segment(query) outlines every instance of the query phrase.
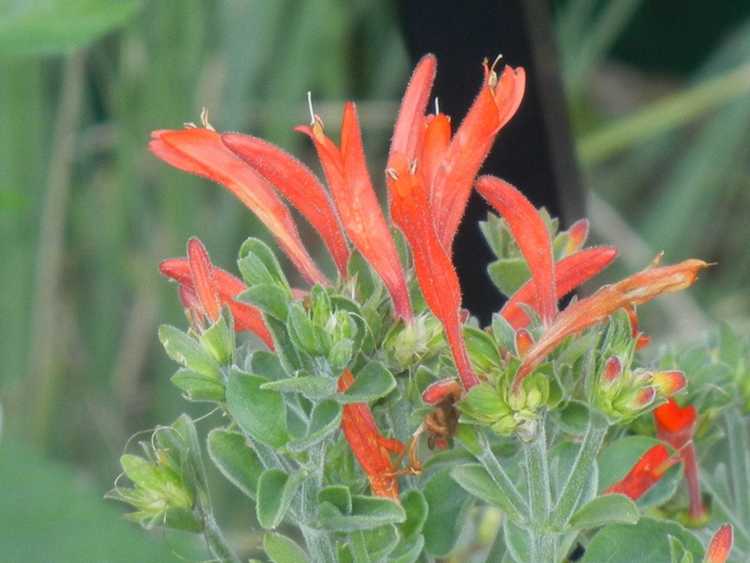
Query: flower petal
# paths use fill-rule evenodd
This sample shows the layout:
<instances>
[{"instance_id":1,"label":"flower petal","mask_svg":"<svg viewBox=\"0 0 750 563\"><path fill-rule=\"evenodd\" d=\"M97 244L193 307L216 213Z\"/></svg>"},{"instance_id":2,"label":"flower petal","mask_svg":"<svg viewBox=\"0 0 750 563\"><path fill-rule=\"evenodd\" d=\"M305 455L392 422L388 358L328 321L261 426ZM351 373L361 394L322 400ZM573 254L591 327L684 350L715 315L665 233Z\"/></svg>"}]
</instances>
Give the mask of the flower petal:
<instances>
[{"instance_id":1,"label":"flower petal","mask_svg":"<svg viewBox=\"0 0 750 563\"><path fill-rule=\"evenodd\" d=\"M188 241L187 248L187 253L191 277L193 284L193 289L201 304L207 316L212 323L218 321L221 315L220 305L217 291L214 284L212 274L212 265L206 249L202 242L196 238L192 238Z\"/></svg>"},{"instance_id":2,"label":"flower petal","mask_svg":"<svg viewBox=\"0 0 750 563\"><path fill-rule=\"evenodd\" d=\"M664 444L659 444L646 451L624 478L607 489L604 494L622 494L633 500L637 500L663 477L667 470L678 462L678 458L670 456L669 452Z\"/></svg>"},{"instance_id":3,"label":"flower petal","mask_svg":"<svg viewBox=\"0 0 750 563\"><path fill-rule=\"evenodd\" d=\"M733 548L733 527L729 524L723 524L717 531L712 538L705 556L705 563L726 563Z\"/></svg>"},{"instance_id":4,"label":"flower petal","mask_svg":"<svg viewBox=\"0 0 750 563\"><path fill-rule=\"evenodd\" d=\"M410 172L404 155L395 155L393 168L388 170L386 174L388 186L391 194L391 212L394 223L398 226L405 236L411 249L418 281L428 307L443 325L447 340L450 346L459 376L466 390L480 382L472 370L469 362L461 329L460 313L461 295L459 280L450 258L438 238L428 212L430 205L427 193L420 174Z\"/></svg>"},{"instance_id":5,"label":"flower petal","mask_svg":"<svg viewBox=\"0 0 750 563\"><path fill-rule=\"evenodd\" d=\"M405 275L396 246L373 188L367 169L355 104L347 103L344 110L340 151L324 133L322 123L318 118L312 127L298 127L297 130L307 134L314 143L344 228L352 243L382 279L392 298L396 314L406 320L411 320L412 314Z\"/></svg>"},{"instance_id":6,"label":"flower petal","mask_svg":"<svg viewBox=\"0 0 750 563\"><path fill-rule=\"evenodd\" d=\"M557 293L555 287L555 267L550 238L546 224L537 210L519 190L507 182L491 176L482 176L477 182L478 191L506 221L511 232L530 269L534 283L539 312L545 324L549 324L557 312Z\"/></svg>"},{"instance_id":7,"label":"flower petal","mask_svg":"<svg viewBox=\"0 0 750 563\"><path fill-rule=\"evenodd\" d=\"M435 56L431 54L427 54L420 59L413 72L401 103L398 117L395 126L388 159L388 169L392 166L393 155L399 153L405 155L409 161L416 158L424 131L424 115L429 99L436 72L437 62Z\"/></svg>"},{"instance_id":8,"label":"flower petal","mask_svg":"<svg viewBox=\"0 0 750 563\"><path fill-rule=\"evenodd\" d=\"M330 252L341 275L345 277L349 256L349 249L328 193L310 169L290 154L270 143L256 137L235 133L224 133L222 137L223 142L238 156L250 165L273 185L304 216L320 235Z\"/></svg>"},{"instance_id":9,"label":"flower petal","mask_svg":"<svg viewBox=\"0 0 750 563\"><path fill-rule=\"evenodd\" d=\"M493 143L498 132L514 114L520 104L525 85L525 74L523 69L506 66L499 80L493 69L485 62L485 77L478 95L458 129L435 176L430 192L437 233L444 247L450 249L470 196L473 182Z\"/></svg>"},{"instance_id":10,"label":"flower petal","mask_svg":"<svg viewBox=\"0 0 750 563\"><path fill-rule=\"evenodd\" d=\"M613 247L592 247L591 248L579 251L564 258L555 264L555 270L557 299L559 300L582 284L597 275L611 263L617 255L617 250ZM539 312L539 306L537 300L535 283L533 277L514 293L501 309L500 313L514 329L526 327L531 321L521 304L527 304Z\"/></svg>"},{"instance_id":11,"label":"flower petal","mask_svg":"<svg viewBox=\"0 0 750 563\"><path fill-rule=\"evenodd\" d=\"M320 272L305 249L288 208L277 196L269 182L228 149L217 132L207 129L193 127L180 130L163 130L153 132L149 148L157 156L169 164L182 170L205 177L226 187L252 211L274 235L282 248L306 279L312 283L327 283L325 276Z\"/></svg>"},{"instance_id":12,"label":"flower petal","mask_svg":"<svg viewBox=\"0 0 750 563\"><path fill-rule=\"evenodd\" d=\"M450 117L441 113L428 116L425 121L425 129L421 152L421 158L418 159L425 185L429 188L433 185L433 181L450 145L452 131Z\"/></svg>"}]
</instances>

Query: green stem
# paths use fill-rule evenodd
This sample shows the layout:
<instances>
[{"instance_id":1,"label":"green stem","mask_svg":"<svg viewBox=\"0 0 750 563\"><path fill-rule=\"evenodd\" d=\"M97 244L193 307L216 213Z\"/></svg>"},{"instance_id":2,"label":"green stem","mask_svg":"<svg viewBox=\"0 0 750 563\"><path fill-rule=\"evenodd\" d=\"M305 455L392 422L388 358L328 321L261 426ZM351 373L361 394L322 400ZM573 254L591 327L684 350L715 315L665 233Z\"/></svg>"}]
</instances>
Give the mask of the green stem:
<instances>
[{"instance_id":1,"label":"green stem","mask_svg":"<svg viewBox=\"0 0 750 563\"><path fill-rule=\"evenodd\" d=\"M240 563L241 561L229 544L227 542L212 514L204 514L204 535L209 549L217 562L222 563Z\"/></svg>"},{"instance_id":2,"label":"green stem","mask_svg":"<svg viewBox=\"0 0 750 563\"><path fill-rule=\"evenodd\" d=\"M327 441L312 448L309 452L309 472L303 482L301 487L299 516L301 521L299 526L304 538L312 561L321 561L334 563L338 560L331 533L314 527L318 519L318 494L323 481L323 474Z\"/></svg>"},{"instance_id":3,"label":"green stem","mask_svg":"<svg viewBox=\"0 0 750 563\"><path fill-rule=\"evenodd\" d=\"M550 483L547 456L546 435L544 427L544 419L539 422L539 431L532 441L524 445L524 453L528 486L529 508L533 527L540 529L546 525L550 509L551 502Z\"/></svg>"},{"instance_id":4,"label":"green stem","mask_svg":"<svg viewBox=\"0 0 750 563\"><path fill-rule=\"evenodd\" d=\"M561 491L558 501L552 512L550 525L553 529L562 530L574 513L586 483L590 477L595 460L608 429L608 423L603 415L595 411L591 411L586 433L575 460Z\"/></svg>"},{"instance_id":5,"label":"green stem","mask_svg":"<svg viewBox=\"0 0 750 563\"><path fill-rule=\"evenodd\" d=\"M528 505L511 479L502 467L493 453L485 436L480 433L479 438L481 449L475 456L488 473L506 499L506 506L503 507L508 517L519 525L525 525L529 517L529 509Z\"/></svg>"},{"instance_id":6,"label":"green stem","mask_svg":"<svg viewBox=\"0 0 750 563\"><path fill-rule=\"evenodd\" d=\"M531 544L531 562L542 561L553 563L556 559L555 549L556 545L555 535L549 533L547 526L550 514L551 502L551 496L546 437L544 416L539 420L539 429L534 439L524 445L525 471L527 482L531 525L529 529Z\"/></svg>"}]
</instances>

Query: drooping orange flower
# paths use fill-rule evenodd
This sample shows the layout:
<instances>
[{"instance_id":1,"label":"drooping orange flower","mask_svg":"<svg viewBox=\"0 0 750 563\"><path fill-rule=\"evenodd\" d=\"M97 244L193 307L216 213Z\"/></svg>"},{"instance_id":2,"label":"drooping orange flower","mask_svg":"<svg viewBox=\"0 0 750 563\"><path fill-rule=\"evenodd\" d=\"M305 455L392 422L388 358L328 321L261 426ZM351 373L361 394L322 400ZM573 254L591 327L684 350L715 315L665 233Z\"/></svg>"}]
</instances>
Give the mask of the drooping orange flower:
<instances>
[{"instance_id":1,"label":"drooping orange flower","mask_svg":"<svg viewBox=\"0 0 750 563\"><path fill-rule=\"evenodd\" d=\"M498 78L493 66L484 61L484 80L477 97L458 128L436 170L432 183L429 187L430 200L434 215L435 229L444 248L449 252L470 196L474 179L487 156L497 134L512 117L520 105L525 89L525 73L523 69L506 66Z\"/></svg>"},{"instance_id":2,"label":"drooping orange flower","mask_svg":"<svg viewBox=\"0 0 750 563\"><path fill-rule=\"evenodd\" d=\"M617 257L617 250L613 247L603 246L580 250L562 259L555 264L555 286L557 300L561 299L578 287L598 274L608 266ZM525 328L531 321L523 306L527 305L539 311L535 282L533 278L519 288L508 300L501 309L500 313L514 329Z\"/></svg>"},{"instance_id":3,"label":"drooping orange flower","mask_svg":"<svg viewBox=\"0 0 750 563\"><path fill-rule=\"evenodd\" d=\"M387 182L391 197L391 214L394 222L404 234L412 252L417 280L429 308L441 322L455 362L457 370L465 389L469 389L480 382L470 365L462 334L460 314L461 302L461 290L458 278L449 255L439 240L434 227L428 195L421 175L409 165L403 155L395 154L392 158L393 167L387 171Z\"/></svg>"},{"instance_id":4,"label":"drooping orange flower","mask_svg":"<svg viewBox=\"0 0 750 563\"><path fill-rule=\"evenodd\" d=\"M678 458L671 456L667 448L662 444L658 444L646 451L623 479L614 484L606 490L604 494L622 494L635 501L642 496L663 477L669 468L678 463Z\"/></svg>"},{"instance_id":5,"label":"drooping orange flower","mask_svg":"<svg viewBox=\"0 0 750 563\"><path fill-rule=\"evenodd\" d=\"M396 314L407 321L411 320L412 314L406 279L395 244L373 188L366 164L359 122L355 104L347 102L344 109L340 147L336 146L325 134L322 120L317 116L313 116L314 122L309 126L300 126L295 129L309 136L315 147L345 231L355 247L382 279L393 301Z\"/></svg>"},{"instance_id":6,"label":"drooping orange flower","mask_svg":"<svg viewBox=\"0 0 750 563\"><path fill-rule=\"evenodd\" d=\"M580 300L570 305L560 313L528 352L515 377L512 388L517 391L525 378L567 337L580 332L605 320L617 310L631 306L645 303L660 295L685 289L694 283L700 271L709 266L706 262L695 259L689 259L675 265L649 268L626 278L614 284L602 287L591 296Z\"/></svg>"},{"instance_id":7,"label":"drooping orange flower","mask_svg":"<svg viewBox=\"0 0 750 563\"><path fill-rule=\"evenodd\" d=\"M706 517L706 510L703 504L700 486L699 470L693 438L697 421L697 410L694 405L680 406L675 400L670 398L668 402L654 409L654 418L657 430L657 437L666 442L678 451L683 463L685 478L688 486L689 504L689 518L697 523L704 521Z\"/></svg>"},{"instance_id":8,"label":"drooping orange flower","mask_svg":"<svg viewBox=\"0 0 750 563\"><path fill-rule=\"evenodd\" d=\"M293 156L272 144L256 137L235 133L224 133L222 137L223 142L237 155L251 166L272 184L292 203L317 231L329 250L341 275L345 278L350 252L329 195L321 183L310 169Z\"/></svg>"},{"instance_id":9,"label":"drooping orange flower","mask_svg":"<svg viewBox=\"0 0 750 563\"><path fill-rule=\"evenodd\" d=\"M711 540L705 556L705 563L726 563L731 553L733 546L733 527L729 524L723 524L713 536Z\"/></svg>"},{"instance_id":10,"label":"drooping orange flower","mask_svg":"<svg viewBox=\"0 0 750 563\"><path fill-rule=\"evenodd\" d=\"M191 239L188 246L188 258L174 258L161 261L160 270L163 275L176 281L180 287L180 294L182 302L193 315L204 316L214 321L218 319L218 305L214 306L218 302L229 307L232 314L236 332L248 331L259 337L270 349L274 348L273 339L264 321L261 311L250 305L236 300L235 297L247 289L243 282L231 274L212 265L203 245L198 239Z\"/></svg>"},{"instance_id":11,"label":"drooping orange flower","mask_svg":"<svg viewBox=\"0 0 750 563\"><path fill-rule=\"evenodd\" d=\"M391 458L392 454L402 457L406 448L399 440L386 438L380 433L370 408L366 403L352 403L343 406L341 425L345 437L354 455L367 476L374 495L395 499L399 498L399 487L397 475L398 468ZM344 392L355 382L352 374L348 369L343 372L338 381L338 392Z\"/></svg>"},{"instance_id":12,"label":"drooping orange flower","mask_svg":"<svg viewBox=\"0 0 750 563\"><path fill-rule=\"evenodd\" d=\"M270 183L224 144L219 133L211 129L191 126L180 130L159 130L153 132L149 147L153 154L178 169L207 178L224 186L230 191L255 214L274 236L283 250L307 280L312 283L327 283L326 277L319 270L307 252L301 240L295 223L287 206L279 199Z\"/></svg>"}]
</instances>

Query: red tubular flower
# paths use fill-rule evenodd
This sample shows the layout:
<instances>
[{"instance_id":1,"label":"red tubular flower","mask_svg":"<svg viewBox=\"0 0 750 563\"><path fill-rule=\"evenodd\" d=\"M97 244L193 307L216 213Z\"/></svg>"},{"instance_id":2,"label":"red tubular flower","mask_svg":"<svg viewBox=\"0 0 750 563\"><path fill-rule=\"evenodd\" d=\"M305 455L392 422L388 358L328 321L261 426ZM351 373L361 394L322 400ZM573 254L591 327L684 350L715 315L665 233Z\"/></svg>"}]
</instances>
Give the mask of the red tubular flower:
<instances>
[{"instance_id":1,"label":"red tubular flower","mask_svg":"<svg viewBox=\"0 0 750 563\"><path fill-rule=\"evenodd\" d=\"M605 320L618 309L647 302L662 294L678 291L686 288L694 283L699 272L708 266L706 262L695 259L689 259L675 265L649 268L626 278L617 283L605 286L589 297L573 303L560 313L536 343L528 352L515 377L513 384L514 391L519 389L523 380L540 363L566 338Z\"/></svg>"},{"instance_id":2,"label":"red tubular flower","mask_svg":"<svg viewBox=\"0 0 750 563\"><path fill-rule=\"evenodd\" d=\"M555 266L555 287L558 300L562 298L582 284L599 274L603 270L617 257L617 250L613 247L604 246L581 250L562 259ZM514 329L525 328L531 321L521 304L527 304L539 312L539 305L536 296L536 286L533 277L517 290L504 305L500 313Z\"/></svg>"},{"instance_id":3,"label":"red tubular flower","mask_svg":"<svg viewBox=\"0 0 750 563\"><path fill-rule=\"evenodd\" d=\"M447 151L450 145L451 137L451 121L449 116L441 113L427 116L425 123L424 137L421 149L421 159L418 159L423 180L426 186L431 188L439 168L445 157Z\"/></svg>"},{"instance_id":4,"label":"red tubular flower","mask_svg":"<svg viewBox=\"0 0 750 563\"><path fill-rule=\"evenodd\" d=\"M460 384L452 378L438 380L429 385L422 393L422 401L429 405L435 406L447 399L452 399L457 400L462 395L462 389Z\"/></svg>"},{"instance_id":5,"label":"red tubular flower","mask_svg":"<svg viewBox=\"0 0 750 563\"><path fill-rule=\"evenodd\" d=\"M397 500L399 495L399 488L397 476L397 468L391 460L391 453L403 456L406 447L399 440L385 438L380 432L375 421L371 410L367 403L351 403L343 406L341 425L345 437L353 453L369 480L373 494ZM338 381L338 391L345 392L354 382L353 375L349 370L345 370Z\"/></svg>"},{"instance_id":6,"label":"red tubular flower","mask_svg":"<svg viewBox=\"0 0 750 563\"><path fill-rule=\"evenodd\" d=\"M320 235L330 252L341 275L346 277L349 255L349 249L329 196L324 187L308 167L291 155L274 145L256 137L235 133L226 133L221 136L224 143L237 155L251 166L273 185L304 216Z\"/></svg>"},{"instance_id":7,"label":"red tubular flower","mask_svg":"<svg viewBox=\"0 0 750 563\"><path fill-rule=\"evenodd\" d=\"M723 524L713 536L710 543L704 559L705 563L726 563L733 548L733 527L729 524Z\"/></svg>"},{"instance_id":8,"label":"red tubular flower","mask_svg":"<svg viewBox=\"0 0 750 563\"><path fill-rule=\"evenodd\" d=\"M247 289L242 281L224 270L210 266L210 281L221 304L228 306L232 314L237 332L248 331L259 337L270 349L274 349L273 339L266 325L260 310L248 304L235 300L235 297ZM160 265L160 271L164 276L174 280L179 284L181 301L188 310L195 311L195 305L201 303L196 294L196 284L193 277L191 265L186 258L173 258L162 261Z\"/></svg>"},{"instance_id":9,"label":"red tubular flower","mask_svg":"<svg viewBox=\"0 0 750 563\"><path fill-rule=\"evenodd\" d=\"M604 494L622 494L633 500L637 500L662 478L668 469L679 461L671 455L664 444L659 444L646 451L624 478L607 489Z\"/></svg>"},{"instance_id":10,"label":"red tubular flower","mask_svg":"<svg viewBox=\"0 0 750 563\"><path fill-rule=\"evenodd\" d=\"M405 155L409 162L415 159L419 153L424 133L425 113L436 72L437 62L435 56L430 53L421 58L413 72L403 98L395 126L389 153L387 168L391 168L393 164L392 160L395 154Z\"/></svg>"},{"instance_id":11,"label":"red tubular flower","mask_svg":"<svg viewBox=\"0 0 750 563\"><path fill-rule=\"evenodd\" d=\"M455 134L435 175L433 183L429 190L433 212L436 232L444 248L449 252L471 192L473 181L488 153L497 134L515 113L520 104L525 88L525 73L523 69L506 66L499 78L493 68L485 60L484 67L484 81L477 97Z\"/></svg>"},{"instance_id":12,"label":"red tubular flower","mask_svg":"<svg viewBox=\"0 0 750 563\"><path fill-rule=\"evenodd\" d=\"M700 487L699 471L693 439L695 429L697 422L697 411L693 404L682 408L674 399L669 399L667 403L658 407L654 411L654 418L657 429L657 437L671 445L674 449L678 451L683 463L690 501L688 514L691 520L696 523L704 521L706 517L706 511L703 505Z\"/></svg>"},{"instance_id":13,"label":"red tubular flower","mask_svg":"<svg viewBox=\"0 0 750 563\"><path fill-rule=\"evenodd\" d=\"M411 248L417 279L428 307L441 322L451 349L458 373L466 390L480 382L470 366L461 329L460 309L461 303L461 291L458 278L450 258L437 236L432 220L427 192L420 173L410 170L404 155L394 155L393 160L394 167L386 172L387 182L391 196L391 214L394 222L404 234Z\"/></svg>"},{"instance_id":14,"label":"red tubular flower","mask_svg":"<svg viewBox=\"0 0 750 563\"><path fill-rule=\"evenodd\" d=\"M312 283L327 283L325 276L321 273L305 249L288 208L278 197L270 183L230 150L222 141L219 133L207 128L190 127L180 130L161 130L153 132L149 147L153 154L178 169L207 178L224 186L253 211L276 238L282 248L306 279Z\"/></svg>"},{"instance_id":15,"label":"red tubular flower","mask_svg":"<svg viewBox=\"0 0 750 563\"><path fill-rule=\"evenodd\" d=\"M397 315L408 321L412 319L412 313L405 276L396 247L374 191L366 165L360 128L355 105L349 101L345 106L342 124L341 147L337 147L325 134L322 122L317 115L312 126L300 126L295 129L308 135L314 144L343 225L349 238L357 249L382 279L392 298Z\"/></svg>"},{"instance_id":16,"label":"red tubular flower","mask_svg":"<svg viewBox=\"0 0 750 563\"><path fill-rule=\"evenodd\" d=\"M531 271L539 311L545 325L550 324L557 312L557 292L555 288L555 266L548 229L539 212L521 192L509 183L491 176L483 176L477 180L477 190L495 209L505 220Z\"/></svg>"}]
</instances>

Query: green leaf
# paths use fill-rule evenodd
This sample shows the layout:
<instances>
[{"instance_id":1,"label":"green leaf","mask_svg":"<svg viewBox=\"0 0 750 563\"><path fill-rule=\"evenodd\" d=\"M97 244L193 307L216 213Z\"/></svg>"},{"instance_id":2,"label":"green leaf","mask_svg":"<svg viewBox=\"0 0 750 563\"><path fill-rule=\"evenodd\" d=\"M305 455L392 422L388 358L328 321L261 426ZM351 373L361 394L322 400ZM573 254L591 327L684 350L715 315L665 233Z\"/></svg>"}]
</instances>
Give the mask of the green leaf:
<instances>
[{"instance_id":1,"label":"green leaf","mask_svg":"<svg viewBox=\"0 0 750 563\"><path fill-rule=\"evenodd\" d=\"M294 344L290 339L286 329L285 323L271 316L266 316L265 321L273 337L275 348L275 352L282 365L285 372L290 375L294 374L303 367L302 359Z\"/></svg>"},{"instance_id":2,"label":"green leaf","mask_svg":"<svg viewBox=\"0 0 750 563\"><path fill-rule=\"evenodd\" d=\"M343 514L332 504L325 502L320 505L320 519L322 527L334 531L349 532L372 529L385 525L403 523L406 519L406 514L403 508L394 501L384 498L356 495L352 499L352 510L350 515Z\"/></svg>"},{"instance_id":3,"label":"green leaf","mask_svg":"<svg viewBox=\"0 0 750 563\"><path fill-rule=\"evenodd\" d=\"M328 502L334 506L343 514L349 514L352 510L352 496L349 487L342 485L332 485L321 489L318 494L318 498L319 502Z\"/></svg>"},{"instance_id":4,"label":"green leaf","mask_svg":"<svg viewBox=\"0 0 750 563\"><path fill-rule=\"evenodd\" d=\"M258 481L256 507L258 522L265 529L274 529L282 522L288 510L301 483L302 477L299 473L290 475L279 469L272 468L264 470Z\"/></svg>"},{"instance_id":5,"label":"green leaf","mask_svg":"<svg viewBox=\"0 0 750 563\"><path fill-rule=\"evenodd\" d=\"M333 396L336 392L337 383L335 379L325 376L310 376L302 375L294 378L288 378L270 382L264 384L262 388L275 391L282 392L300 393L307 398L313 401L318 401Z\"/></svg>"},{"instance_id":6,"label":"green leaf","mask_svg":"<svg viewBox=\"0 0 750 563\"><path fill-rule=\"evenodd\" d=\"M389 563L415 563L424 549L425 540L423 535L419 535L413 540L409 542L402 542L397 547L390 555Z\"/></svg>"},{"instance_id":7,"label":"green leaf","mask_svg":"<svg viewBox=\"0 0 750 563\"><path fill-rule=\"evenodd\" d=\"M162 475L154 465L142 457L129 454L124 454L120 459L120 463L128 479L140 487L151 490L163 489L163 480Z\"/></svg>"},{"instance_id":8,"label":"green leaf","mask_svg":"<svg viewBox=\"0 0 750 563\"><path fill-rule=\"evenodd\" d=\"M410 541L421 533L427 518L429 507L423 493L417 489L411 489L401 495L401 503L406 513L406 520L400 526L400 531L404 541Z\"/></svg>"},{"instance_id":9,"label":"green leaf","mask_svg":"<svg viewBox=\"0 0 750 563\"><path fill-rule=\"evenodd\" d=\"M250 361L250 372L260 375L270 380L277 380L287 378L289 375L283 367L279 358L275 353L264 350L258 350L253 352Z\"/></svg>"},{"instance_id":10,"label":"green leaf","mask_svg":"<svg viewBox=\"0 0 750 563\"><path fill-rule=\"evenodd\" d=\"M268 245L259 239L250 237L242 245L239 252L238 266L243 277L249 286L268 283L277 284L288 289L289 284L274 253ZM243 270L243 261L246 267Z\"/></svg>"},{"instance_id":11,"label":"green leaf","mask_svg":"<svg viewBox=\"0 0 750 563\"><path fill-rule=\"evenodd\" d=\"M508 350L513 350L515 345L515 331L513 328L503 316L498 313L494 313L492 316L492 322L491 327L494 338L497 344L501 347Z\"/></svg>"},{"instance_id":12,"label":"green leaf","mask_svg":"<svg viewBox=\"0 0 750 563\"><path fill-rule=\"evenodd\" d=\"M208 454L212 461L224 476L229 481L250 498L255 499L258 481L263 471L263 466L254 450L247 445L245 438L242 434L221 429L215 429L210 431L207 438Z\"/></svg>"},{"instance_id":13,"label":"green leaf","mask_svg":"<svg viewBox=\"0 0 750 563\"><path fill-rule=\"evenodd\" d=\"M439 557L447 555L453 549L464 526L466 511L471 501L471 497L451 478L448 468L434 473L427 482L424 489L424 495L429 507L428 516L424 526L425 550L432 555Z\"/></svg>"},{"instance_id":14,"label":"green leaf","mask_svg":"<svg viewBox=\"0 0 750 563\"><path fill-rule=\"evenodd\" d=\"M492 503L507 512L515 513L507 496L503 492L495 483L481 464L465 464L453 468L450 473L452 478L466 491L479 499L480 501Z\"/></svg>"},{"instance_id":15,"label":"green leaf","mask_svg":"<svg viewBox=\"0 0 750 563\"><path fill-rule=\"evenodd\" d=\"M293 452L301 452L320 442L329 436L340 427L342 412L342 406L334 400L326 400L316 405L313 410L310 419L308 431L306 436L287 443L287 448Z\"/></svg>"},{"instance_id":16,"label":"green leaf","mask_svg":"<svg viewBox=\"0 0 750 563\"><path fill-rule=\"evenodd\" d=\"M273 563L301 563L309 561L306 553L298 544L291 539L283 535L276 533L265 533L263 541L263 546L264 550Z\"/></svg>"},{"instance_id":17,"label":"green leaf","mask_svg":"<svg viewBox=\"0 0 750 563\"><path fill-rule=\"evenodd\" d=\"M506 297L510 297L514 293L531 277L528 267L524 259L520 258L503 258L493 262L488 265L487 270L491 280L495 285Z\"/></svg>"},{"instance_id":18,"label":"green leaf","mask_svg":"<svg viewBox=\"0 0 750 563\"><path fill-rule=\"evenodd\" d=\"M491 336L482 330L472 327L464 326L463 333L469 357L474 368L481 372L487 372L494 368L500 367L501 363L497 345Z\"/></svg>"},{"instance_id":19,"label":"green leaf","mask_svg":"<svg viewBox=\"0 0 750 563\"><path fill-rule=\"evenodd\" d=\"M322 344L319 339L316 330L303 305L299 302L294 301L289 303L287 315L287 330L290 337L295 344L303 350L314 356L323 354Z\"/></svg>"},{"instance_id":20,"label":"green leaf","mask_svg":"<svg viewBox=\"0 0 750 563\"><path fill-rule=\"evenodd\" d=\"M290 294L284 289L278 285L266 284L259 284L249 288L236 297L237 300L254 305L266 314L282 322L286 322L288 308L291 298Z\"/></svg>"},{"instance_id":21,"label":"green leaf","mask_svg":"<svg viewBox=\"0 0 750 563\"><path fill-rule=\"evenodd\" d=\"M195 340L175 327L166 324L160 326L158 332L159 338L168 356L176 362L193 371L210 378L221 381L220 366L212 356Z\"/></svg>"},{"instance_id":22,"label":"green leaf","mask_svg":"<svg viewBox=\"0 0 750 563\"><path fill-rule=\"evenodd\" d=\"M190 370L184 368L177 371L170 379L173 384L185 393L187 399L193 401L201 401L222 402L224 399L224 385L219 381L212 377L208 377Z\"/></svg>"},{"instance_id":23,"label":"green leaf","mask_svg":"<svg viewBox=\"0 0 750 563\"><path fill-rule=\"evenodd\" d=\"M675 538L699 561L703 559L704 549L700 542L693 534L677 523L670 521L653 519L644 517L636 525L616 524L606 526L596 533L587 547L581 563L600 563L604 561L611 563L631 563L635 561L652 562L671 562L670 536Z\"/></svg>"},{"instance_id":24,"label":"green leaf","mask_svg":"<svg viewBox=\"0 0 750 563\"><path fill-rule=\"evenodd\" d=\"M372 361L367 364L356 374L356 378L354 382L345 393L335 395L336 400L343 404L365 402L370 402L388 395L396 386L396 382L394 376L380 362Z\"/></svg>"},{"instance_id":25,"label":"green leaf","mask_svg":"<svg viewBox=\"0 0 750 563\"><path fill-rule=\"evenodd\" d=\"M242 430L246 432L259 442L274 448L281 448L288 440L285 403L282 395L275 391L263 389L262 384L269 382L264 377L246 373L234 368L229 379L226 389L226 397L228 410Z\"/></svg>"},{"instance_id":26,"label":"green leaf","mask_svg":"<svg viewBox=\"0 0 750 563\"><path fill-rule=\"evenodd\" d=\"M232 363L232 359L235 347L235 332L229 326L223 314L220 319L201 334L199 338L205 350L207 350L220 365L228 365Z\"/></svg>"},{"instance_id":27,"label":"green leaf","mask_svg":"<svg viewBox=\"0 0 750 563\"><path fill-rule=\"evenodd\" d=\"M694 559L693 554L688 551L682 543L675 536L668 536L671 559L671 563L693 563Z\"/></svg>"},{"instance_id":28,"label":"green leaf","mask_svg":"<svg viewBox=\"0 0 750 563\"><path fill-rule=\"evenodd\" d=\"M616 494L609 494L596 498L586 504L573 515L570 521L571 527L578 529L589 529L608 524L620 523L627 524L636 524L640 516L640 511L633 501L624 495Z\"/></svg>"},{"instance_id":29,"label":"green leaf","mask_svg":"<svg viewBox=\"0 0 750 563\"><path fill-rule=\"evenodd\" d=\"M3 2L0 8L0 55L7 57L38 55L54 55L66 53L82 47L124 24L136 14L142 5L141 0L119 0L115 2L104 0L34 0L13 3Z\"/></svg>"},{"instance_id":30,"label":"green leaf","mask_svg":"<svg viewBox=\"0 0 750 563\"><path fill-rule=\"evenodd\" d=\"M365 545L370 561L389 561L389 555L399 543L399 535L395 525L386 525L370 530L366 530L362 532L365 541Z\"/></svg>"}]
</instances>

